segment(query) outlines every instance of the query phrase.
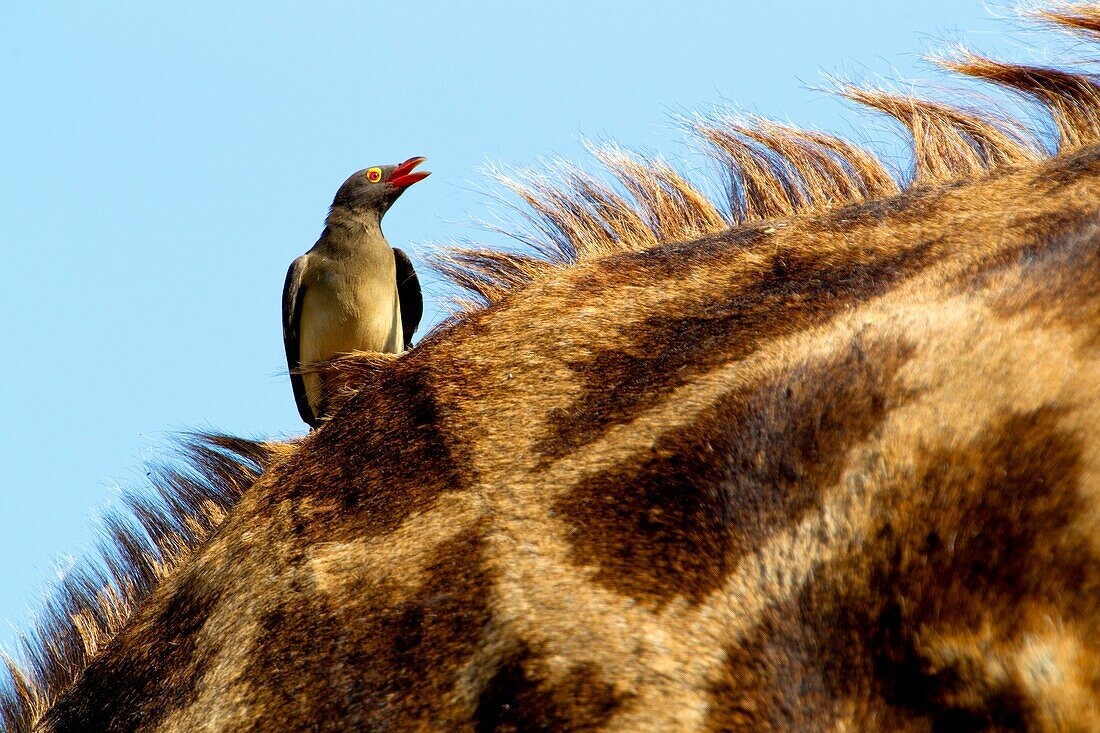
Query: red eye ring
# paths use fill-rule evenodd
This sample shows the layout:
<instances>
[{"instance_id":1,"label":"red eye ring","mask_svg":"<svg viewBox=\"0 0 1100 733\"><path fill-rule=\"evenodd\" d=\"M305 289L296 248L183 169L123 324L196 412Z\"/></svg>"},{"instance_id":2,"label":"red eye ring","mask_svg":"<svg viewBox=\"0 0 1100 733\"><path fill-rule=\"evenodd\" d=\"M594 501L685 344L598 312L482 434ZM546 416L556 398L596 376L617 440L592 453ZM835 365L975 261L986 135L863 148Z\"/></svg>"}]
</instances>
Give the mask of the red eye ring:
<instances>
[{"instance_id":1,"label":"red eye ring","mask_svg":"<svg viewBox=\"0 0 1100 733\"><path fill-rule=\"evenodd\" d=\"M382 172L380 168L372 168L367 171L367 178L369 182L375 183L379 182L382 177Z\"/></svg>"}]
</instances>

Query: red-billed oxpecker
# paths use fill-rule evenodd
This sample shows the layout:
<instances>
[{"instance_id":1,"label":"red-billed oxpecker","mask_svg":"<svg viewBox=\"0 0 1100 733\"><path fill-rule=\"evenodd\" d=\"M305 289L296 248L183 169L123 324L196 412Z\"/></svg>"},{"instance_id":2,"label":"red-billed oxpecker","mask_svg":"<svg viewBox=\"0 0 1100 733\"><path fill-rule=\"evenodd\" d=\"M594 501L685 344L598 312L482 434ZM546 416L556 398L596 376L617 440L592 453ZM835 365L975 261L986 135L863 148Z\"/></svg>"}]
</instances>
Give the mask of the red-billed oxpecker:
<instances>
[{"instance_id":1,"label":"red-billed oxpecker","mask_svg":"<svg viewBox=\"0 0 1100 733\"><path fill-rule=\"evenodd\" d=\"M413 171L425 159L417 156L400 164L371 167L354 173L338 189L317 244L291 264L284 287L282 305L284 342L292 386L300 415L311 427L317 427L327 411L324 377L318 373L299 373L301 368L359 349L398 354L409 347L423 311L422 292L411 262L402 250L390 247L381 230L381 219L392 204L408 187L430 175L425 171Z\"/></svg>"}]
</instances>

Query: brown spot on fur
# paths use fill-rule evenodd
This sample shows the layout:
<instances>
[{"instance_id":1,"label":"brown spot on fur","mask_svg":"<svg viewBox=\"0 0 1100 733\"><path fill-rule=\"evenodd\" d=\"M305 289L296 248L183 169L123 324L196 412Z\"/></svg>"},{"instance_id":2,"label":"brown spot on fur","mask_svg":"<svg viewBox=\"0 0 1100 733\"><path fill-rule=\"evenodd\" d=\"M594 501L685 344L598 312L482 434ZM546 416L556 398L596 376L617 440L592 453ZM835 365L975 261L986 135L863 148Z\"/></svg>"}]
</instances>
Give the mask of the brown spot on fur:
<instances>
[{"instance_id":1,"label":"brown spot on fur","mask_svg":"<svg viewBox=\"0 0 1100 733\"><path fill-rule=\"evenodd\" d=\"M538 447L550 458L559 457L578 446L589 443L615 424L629 422L639 411L659 402L677 388L717 366L747 357L763 344L828 322L833 317L877 296L918 273L935 261L935 242L925 242L898 252L876 255L855 251L821 260L815 253L791 249L776 252L752 280L694 308L679 309L672 315L652 315L636 327L640 338L628 349L604 348L585 360L562 357L577 375L583 391L570 407L552 414L550 432Z\"/></svg>"},{"instance_id":2,"label":"brown spot on fur","mask_svg":"<svg viewBox=\"0 0 1100 733\"><path fill-rule=\"evenodd\" d=\"M1090 539L1075 529L1078 518L1087 515L1087 504L1078 490L1081 467L1081 437L1059 427L1060 411L1047 407L1028 413L1006 415L999 424L991 425L986 435L967 447L931 451L924 464L919 491L900 498L893 527L899 538L914 539L907 545L929 549L928 562L914 556L906 558L892 582L897 585L917 583L940 590L929 599L937 619L953 617L955 623L977 625L992 609L1016 617L1000 619L1006 629L1018 629L1025 618L1019 611L1022 604L1048 604L1072 615L1094 610L1100 598L1091 570L1096 559ZM940 595L957 597L940 605L932 599Z\"/></svg>"},{"instance_id":3,"label":"brown spot on fur","mask_svg":"<svg viewBox=\"0 0 1100 733\"><path fill-rule=\"evenodd\" d=\"M1088 536L1074 524L1086 509L1077 487L1081 468L1079 437L1060 428L1056 410L1007 415L970 445L925 451L912 481L882 495L877 502L878 525L857 553L815 573L818 580L799 597L769 613L753 634L730 647L728 665L714 687L712 727L725 730L822 729L843 710L859 729L933 728L937 730L1038 729L1044 704L1058 703L1036 698L1004 659L1002 650L1018 648L1022 635L1047 628L1045 618L1080 630L1082 640L1097 638L1096 618L1100 590L1095 577L1096 557Z\"/></svg>"},{"instance_id":4,"label":"brown spot on fur","mask_svg":"<svg viewBox=\"0 0 1100 733\"><path fill-rule=\"evenodd\" d=\"M192 576L183 576L175 590L172 600L149 625L141 626L123 646L117 639L111 644L120 654L102 654L88 665L74 687L51 708L46 720L58 730L130 731L144 729L151 721L188 706L194 701L201 680L210 660L210 649L199 647L198 636L212 608L217 605L217 597L211 595L211 589Z\"/></svg>"},{"instance_id":5,"label":"brown spot on fur","mask_svg":"<svg viewBox=\"0 0 1100 733\"><path fill-rule=\"evenodd\" d=\"M1088 222L1049 238L1040 247L1025 249L1012 263L1000 269L1014 271L995 292L993 304L997 311L1010 317L1023 312L1029 313L1041 323L1056 323L1070 330L1082 333L1087 348L1100 348L1100 236L1100 216L1093 214Z\"/></svg>"},{"instance_id":6,"label":"brown spot on fur","mask_svg":"<svg viewBox=\"0 0 1100 733\"><path fill-rule=\"evenodd\" d=\"M1100 261L1100 210L1067 211L1021 220L1016 245L1004 248L975 262L956 278L954 292L966 294L988 291L993 311L1009 319L1027 313L1044 327L1054 324L1083 333L1086 347L1100 346ZM1100 162L1100 155L1094 155L1095 161Z\"/></svg>"},{"instance_id":7,"label":"brown spot on fur","mask_svg":"<svg viewBox=\"0 0 1100 733\"><path fill-rule=\"evenodd\" d=\"M245 672L246 677L268 680L263 689L279 692L279 699L265 700L255 725L257 730L308 730L321 720L332 730L453 729L469 724L472 712L455 689L463 682L461 673L476 652L490 617L488 592L491 582L484 564L480 528L460 533L455 539L439 546L421 584L408 590L373 582L365 576L336 595L326 595L310 585L303 571L299 593L285 597L266 614L264 629L256 644L251 668Z\"/></svg>"},{"instance_id":8,"label":"brown spot on fur","mask_svg":"<svg viewBox=\"0 0 1100 733\"><path fill-rule=\"evenodd\" d=\"M310 460L288 462L269 500L286 506L292 512L307 499L312 511L301 520L312 537L329 542L356 539L393 531L411 514L429 511L443 492L460 490L475 474L461 443L448 437L447 422L435 400L430 378L413 359L403 359L364 384L339 413L343 419L330 421L312 435L312 449L330 457L331 461L320 474ZM417 471L415 480L410 480L410 466L431 468Z\"/></svg>"},{"instance_id":9,"label":"brown spot on fur","mask_svg":"<svg viewBox=\"0 0 1100 733\"><path fill-rule=\"evenodd\" d=\"M617 466L584 482L556 503L555 509L574 525L572 558L578 565L597 564L597 580L609 588L646 601L661 603L681 594L696 603L720 586L727 574L773 532L792 523L818 502L822 491L838 483L849 449L867 439L904 396L894 383L895 375L909 357L909 350L896 344L864 346L857 342L830 360L791 369L775 380L733 392L705 412L695 423L661 439L648 458L635 465Z\"/></svg>"},{"instance_id":10,"label":"brown spot on fur","mask_svg":"<svg viewBox=\"0 0 1100 733\"><path fill-rule=\"evenodd\" d=\"M475 715L474 730L478 733L518 733L528 731L576 731L595 730L604 724L623 702L612 686L600 678L597 668L590 664L579 665L560 678L547 677L546 669L540 668L540 659L524 644L520 649L504 660L481 694Z\"/></svg>"},{"instance_id":11,"label":"brown spot on fur","mask_svg":"<svg viewBox=\"0 0 1100 733\"><path fill-rule=\"evenodd\" d=\"M838 665L821 664L821 641L815 638L802 617L802 608L782 607L766 614L751 636L728 648L726 665L710 690L712 696L707 729L714 731L774 732L830 729L838 717L833 676L852 673ZM898 722L895 715L889 720L881 720L880 726L867 726L861 730L905 730L903 726L890 725ZM879 706L875 713L882 714L884 706Z\"/></svg>"}]
</instances>

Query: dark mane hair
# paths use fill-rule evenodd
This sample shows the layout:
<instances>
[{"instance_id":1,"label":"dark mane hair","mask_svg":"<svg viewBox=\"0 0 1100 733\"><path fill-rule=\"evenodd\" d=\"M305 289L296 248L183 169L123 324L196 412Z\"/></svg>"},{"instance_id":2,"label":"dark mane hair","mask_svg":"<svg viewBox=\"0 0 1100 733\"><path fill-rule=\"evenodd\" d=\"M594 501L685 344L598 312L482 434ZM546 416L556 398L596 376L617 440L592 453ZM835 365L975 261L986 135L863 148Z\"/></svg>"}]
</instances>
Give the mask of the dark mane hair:
<instances>
[{"instance_id":1,"label":"dark mane hair","mask_svg":"<svg viewBox=\"0 0 1100 733\"><path fill-rule=\"evenodd\" d=\"M244 492L289 445L254 441L217 434L189 435L178 447L181 460L178 464L153 467L149 472L152 492L131 492L124 498L123 506L104 517L100 564L84 562L68 573L42 610L37 627L21 639L25 667L6 655L2 658L9 678L0 690L0 721L6 731L30 730L59 695L69 688L101 647L115 636L134 610L167 577L171 575L216 529Z\"/></svg>"}]
</instances>

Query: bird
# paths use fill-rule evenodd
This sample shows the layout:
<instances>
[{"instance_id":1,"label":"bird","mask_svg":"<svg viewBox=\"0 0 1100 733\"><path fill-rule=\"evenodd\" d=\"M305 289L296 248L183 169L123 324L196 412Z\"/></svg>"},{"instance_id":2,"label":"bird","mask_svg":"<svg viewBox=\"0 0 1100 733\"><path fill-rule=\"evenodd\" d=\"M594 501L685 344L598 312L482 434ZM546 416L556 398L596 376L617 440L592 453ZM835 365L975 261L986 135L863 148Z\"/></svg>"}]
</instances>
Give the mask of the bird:
<instances>
[{"instance_id":1,"label":"bird","mask_svg":"<svg viewBox=\"0 0 1100 733\"><path fill-rule=\"evenodd\" d=\"M430 172L413 170L426 159L415 156L400 164L375 166L355 172L337 189L320 237L309 251L295 259L288 270L282 294L282 320L285 351L296 404L301 418L313 429L320 425L327 412L324 375L316 372L301 373L302 368L351 351L365 350L398 354L409 348L423 312L423 298L418 278L409 257L399 248L391 248L381 230L381 220L389 208L409 186L426 178Z\"/></svg>"}]
</instances>

